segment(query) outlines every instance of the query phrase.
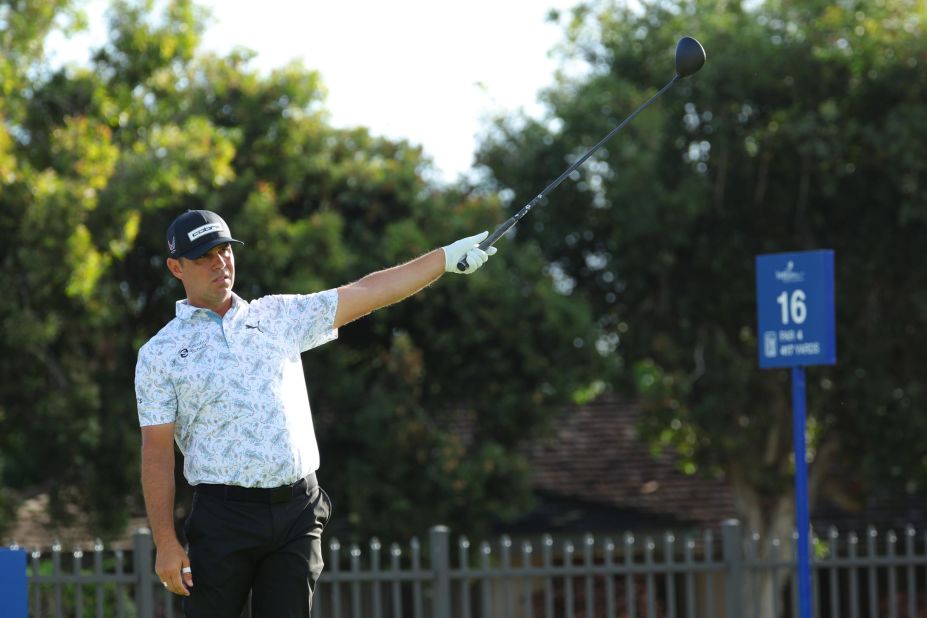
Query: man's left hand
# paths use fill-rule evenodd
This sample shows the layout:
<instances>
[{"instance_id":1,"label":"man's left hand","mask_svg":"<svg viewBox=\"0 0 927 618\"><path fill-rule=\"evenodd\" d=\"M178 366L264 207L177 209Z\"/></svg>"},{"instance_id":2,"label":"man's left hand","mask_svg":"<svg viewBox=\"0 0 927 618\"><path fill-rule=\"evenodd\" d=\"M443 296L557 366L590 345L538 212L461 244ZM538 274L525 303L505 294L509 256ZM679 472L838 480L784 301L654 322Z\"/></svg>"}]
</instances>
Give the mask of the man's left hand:
<instances>
[{"instance_id":1,"label":"man's left hand","mask_svg":"<svg viewBox=\"0 0 927 618\"><path fill-rule=\"evenodd\" d=\"M485 231L479 234L459 240L443 248L445 255L445 263L446 271L461 274L471 274L481 267L488 259L488 257L495 254L497 250L495 247L489 247L484 251L477 246L487 237L489 232ZM457 269L457 263L466 255L467 267L463 272Z\"/></svg>"}]
</instances>

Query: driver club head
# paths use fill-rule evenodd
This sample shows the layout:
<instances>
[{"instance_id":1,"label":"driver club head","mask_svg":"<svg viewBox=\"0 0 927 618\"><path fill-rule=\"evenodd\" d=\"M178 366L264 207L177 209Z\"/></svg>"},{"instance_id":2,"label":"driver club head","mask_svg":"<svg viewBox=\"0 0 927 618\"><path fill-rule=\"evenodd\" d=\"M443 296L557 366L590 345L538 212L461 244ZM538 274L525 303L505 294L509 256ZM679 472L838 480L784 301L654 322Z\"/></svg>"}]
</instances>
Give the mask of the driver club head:
<instances>
[{"instance_id":1,"label":"driver club head","mask_svg":"<svg viewBox=\"0 0 927 618\"><path fill-rule=\"evenodd\" d=\"M697 72L704 64L706 60L706 54L701 44L695 39L686 35L678 41L675 53L675 70L678 77L687 77Z\"/></svg>"}]
</instances>

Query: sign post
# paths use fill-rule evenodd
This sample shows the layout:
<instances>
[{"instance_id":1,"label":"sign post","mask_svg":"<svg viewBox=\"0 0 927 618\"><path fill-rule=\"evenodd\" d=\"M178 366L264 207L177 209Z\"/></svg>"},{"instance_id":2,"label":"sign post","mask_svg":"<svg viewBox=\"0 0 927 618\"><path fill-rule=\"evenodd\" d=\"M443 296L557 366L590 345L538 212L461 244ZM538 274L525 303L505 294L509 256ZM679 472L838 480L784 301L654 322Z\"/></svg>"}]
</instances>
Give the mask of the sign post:
<instances>
[{"instance_id":1,"label":"sign post","mask_svg":"<svg viewBox=\"0 0 927 618\"><path fill-rule=\"evenodd\" d=\"M797 551L799 618L812 618L809 534L810 530L805 433L806 427L806 398L804 365L831 365L836 363L836 354L833 250L819 250L802 252L760 255L756 257L756 270L759 368L791 368L793 419L793 443L795 462L795 515L798 534Z\"/></svg>"}]
</instances>

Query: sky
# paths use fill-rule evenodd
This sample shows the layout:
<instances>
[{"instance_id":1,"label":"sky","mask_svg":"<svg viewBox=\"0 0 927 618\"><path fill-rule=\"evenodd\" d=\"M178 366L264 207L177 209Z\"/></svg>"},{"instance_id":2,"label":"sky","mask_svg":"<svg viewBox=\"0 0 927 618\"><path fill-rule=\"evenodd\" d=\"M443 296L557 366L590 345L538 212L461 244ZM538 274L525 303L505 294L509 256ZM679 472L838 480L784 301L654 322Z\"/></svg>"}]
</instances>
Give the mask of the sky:
<instances>
[{"instance_id":1,"label":"sky","mask_svg":"<svg viewBox=\"0 0 927 618\"><path fill-rule=\"evenodd\" d=\"M336 127L366 126L376 135L418 143L435 163L438 178L449 182L470 170L478 136L489 115L520 110L536 117L543 111L536 98L540 90L552 84L557 62L548 53L562 38L562 27L545 20L550 9L567 10L579 0L354 0L199 0L199 4L210 8L214 16L203 37L203 48L224 54L239 45L256 51L255 65L262 71L279 67L294 59L302 59L308 69L318 70L328 90L327 108ZM105 0L86 0L83 6L90 20L89 32L68 39L54 37L47 50L60 62L86 63L88 51L106 41Z\"/></svg>"}]
</instances>

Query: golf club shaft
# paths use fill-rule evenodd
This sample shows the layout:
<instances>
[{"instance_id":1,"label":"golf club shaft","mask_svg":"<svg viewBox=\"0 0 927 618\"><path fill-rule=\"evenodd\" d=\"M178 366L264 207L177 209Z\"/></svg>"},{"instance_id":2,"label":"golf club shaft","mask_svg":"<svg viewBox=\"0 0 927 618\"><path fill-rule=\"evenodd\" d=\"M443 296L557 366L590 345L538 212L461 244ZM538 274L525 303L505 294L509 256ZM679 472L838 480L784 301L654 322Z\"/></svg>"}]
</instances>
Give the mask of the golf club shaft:
<instances>
[{"instance_id":1,"label":"golf club shaft","mask_svg":"<svg viewBox=\"0 0 927 618\"><path fill-rule=\"evenodd\" d=\"M566 178L624 127L674 84L681 76L676 75L654 95L640 106L611 131L594 146L565 170L561 175L547 186L535 197L514 215L495 229L489 236L478 245L480 249L485 250L493 244L522 218L542 199L550 192L562 183ZM457 264L458 271L466 271L468 264L465 255Z\"/></svg>"}]
</instances>

